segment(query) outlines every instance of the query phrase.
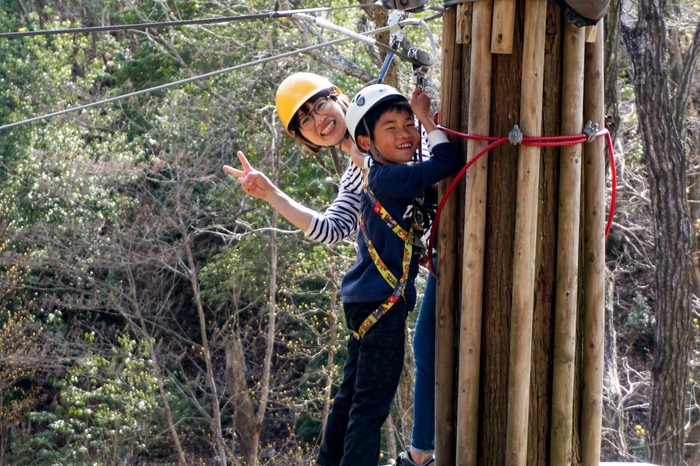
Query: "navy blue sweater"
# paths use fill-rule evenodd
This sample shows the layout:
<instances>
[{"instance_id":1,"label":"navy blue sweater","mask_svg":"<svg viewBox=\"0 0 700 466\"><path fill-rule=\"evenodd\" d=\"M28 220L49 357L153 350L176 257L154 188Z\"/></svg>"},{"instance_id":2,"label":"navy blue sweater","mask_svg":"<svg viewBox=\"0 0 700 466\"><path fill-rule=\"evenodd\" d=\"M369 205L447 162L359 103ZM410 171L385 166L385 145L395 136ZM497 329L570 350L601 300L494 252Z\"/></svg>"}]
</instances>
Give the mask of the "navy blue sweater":
<instances>
[{"instance_id":1,"label":"navy blue sweater","mask_svg":"<svg viewBox=\"0 0 700 466\"><path fill-rule=\"evenodd\" d=\"M449 141L432 146L432 157L424 162L410 165L400 164L372 165L368 176L369 186L379 201L395 220L408 232L412 221L411 208L414 198L421 197L426 188L459 171L463 165ZM362 231L358 231L357 236L358 250L356 262L348 271L342 281L341 290L344 303L355 303L385 301L393 290L378 271L369 254ZM381 219L373 210L373 204L364 192L361 199L361 210L366 230L380 257L396 278L400 280L403 254L405 244ZM414 308L416 300L416 293L414 281L418 271L418 255L414 254L410 265L410 276L404 291L407 311Z\"/></svg>"}]
</instances>

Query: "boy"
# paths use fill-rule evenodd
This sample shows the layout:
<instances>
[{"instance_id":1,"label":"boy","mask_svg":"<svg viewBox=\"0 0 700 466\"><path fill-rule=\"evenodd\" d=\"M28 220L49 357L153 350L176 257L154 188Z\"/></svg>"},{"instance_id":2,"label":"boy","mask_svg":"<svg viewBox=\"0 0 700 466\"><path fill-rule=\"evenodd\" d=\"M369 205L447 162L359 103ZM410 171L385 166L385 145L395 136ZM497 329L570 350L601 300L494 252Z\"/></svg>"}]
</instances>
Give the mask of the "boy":
<instances>
[{"instance_id":1,"label":"boy","mask_svg":"<svg viewBox=\"0 0 700 466\"><path fill-rule=\"evenodd\" d=\"M416 203L427 187L460 170L462 163L444 134L438 130L430 117L430 98L417 87L413 92L411 104L394 88L384 85L372 85L360 91L352 101L346 115L347 130L359 149L370 154L374 162L366 171L366 185L362 195L360 229L358 233L358 251L356 263L345 275L341 287L346 323L353 332L349 341L343 379L335 398L328 420L317 462L323 466L377 466L380 448L380 429L389 412L391 403L397 388L403 365L404 339L404 321L408 312L413 309L416 299L414 280L418 270L420 230L425 227L417 212ZM413 156L421 141L414 120L414 113L428 132L432 148L432 157L424 163L405 165Z\"/></svg>"}]
</instances>

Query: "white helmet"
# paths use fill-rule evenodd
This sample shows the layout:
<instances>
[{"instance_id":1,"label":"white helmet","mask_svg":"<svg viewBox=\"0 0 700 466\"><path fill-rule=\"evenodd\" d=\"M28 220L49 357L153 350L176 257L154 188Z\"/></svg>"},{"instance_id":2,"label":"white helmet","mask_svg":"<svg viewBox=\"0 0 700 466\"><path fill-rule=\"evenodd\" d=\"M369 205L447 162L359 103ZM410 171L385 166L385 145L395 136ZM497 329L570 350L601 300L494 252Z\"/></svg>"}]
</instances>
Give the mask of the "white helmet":
<instances>
[{"instance_id":1,"label":"white helmet","mask_svg":"<svg viewBox=\"0 0 700 466\"><path fill-rule=\"evenodd\" d=\"M391 100L398 100L409 101L406 97L393 87L383 84L374 84L361 89L354 97L351 102L346 113L346 124L350 135L355 145L359 148L357 141L357 132L359 125L366 127L364 120L365 115L378 104L384 102ZM368 134L370 129L367 129Z\"/></svg>"}]
</instances>

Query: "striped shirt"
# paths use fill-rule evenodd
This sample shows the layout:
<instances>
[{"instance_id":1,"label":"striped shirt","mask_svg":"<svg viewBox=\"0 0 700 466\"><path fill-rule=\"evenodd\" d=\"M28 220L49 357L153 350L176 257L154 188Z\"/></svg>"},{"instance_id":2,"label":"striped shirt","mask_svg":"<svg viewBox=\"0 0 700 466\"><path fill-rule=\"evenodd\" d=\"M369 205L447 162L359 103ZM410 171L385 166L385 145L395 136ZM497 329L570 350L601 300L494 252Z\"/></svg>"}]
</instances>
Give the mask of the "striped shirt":
<instances>
[{"instance_id":1,"label":"striped shirt","mask_svg":"<svg viewBox=\"0 0 700 466\"><path fill-rule=\"evenodd\" d=\"M350 236L357 228L359 223L360 201L363 184L363 176L361 168L350 162L341 179L338 194L324 214L315 213L308 230L304 232L310 239L329 245L333 245ZM424 160L429 158L431 145L426 132L422 129L422 152ZM365 166L369 166L372 157L365 157ZM414 162L419 160L417 153L414 157Z\"/></svg>"}]
</instances>

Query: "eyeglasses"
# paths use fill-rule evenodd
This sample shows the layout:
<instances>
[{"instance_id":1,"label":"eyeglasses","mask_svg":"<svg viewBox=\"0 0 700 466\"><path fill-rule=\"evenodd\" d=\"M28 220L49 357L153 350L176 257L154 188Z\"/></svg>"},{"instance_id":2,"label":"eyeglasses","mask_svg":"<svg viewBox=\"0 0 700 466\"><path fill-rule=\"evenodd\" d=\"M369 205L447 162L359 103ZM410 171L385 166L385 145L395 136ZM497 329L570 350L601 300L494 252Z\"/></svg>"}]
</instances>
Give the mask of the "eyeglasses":
<instances>
[{"instance_id":1,"label":"eyeglasses","mask_svg":"<svg viewBox=\"0 0 700 466\"><path fill-rule=\"evenodd\" d=\"M315 124L313 114L314 112L318 115L323 115L328 113L331 107L329 99L324 97L319 99L313 104L313 108L310 112L303 115L299 118L299 127L305 130L311 130Z\"/></svg>"}]
</instances>

